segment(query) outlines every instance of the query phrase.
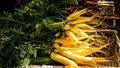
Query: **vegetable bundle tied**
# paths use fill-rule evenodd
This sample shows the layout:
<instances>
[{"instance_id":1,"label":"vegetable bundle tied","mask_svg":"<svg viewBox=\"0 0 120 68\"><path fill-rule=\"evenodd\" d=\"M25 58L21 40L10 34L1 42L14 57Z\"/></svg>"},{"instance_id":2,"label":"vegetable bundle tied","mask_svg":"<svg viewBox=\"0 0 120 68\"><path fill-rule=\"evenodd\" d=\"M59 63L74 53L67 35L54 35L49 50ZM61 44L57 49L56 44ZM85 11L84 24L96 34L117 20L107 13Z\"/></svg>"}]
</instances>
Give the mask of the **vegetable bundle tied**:
<instances>
[{"instance_id":1,"label":"vegetable bundle tied","mask_svg":"<svg viewBox=\"0 0 120 68\"><path fill-rule=\"evenodd\" d=\"M66 65L65 68L79 68L78 64L79 65L96 66L99 64L97 63L102 63L109 62L109 60L103 57L91 57L89 56L93 54L94 53L99 52L103 53L105 52L101 50L106 47L111 43L106 43L104 39L105 39L104 36L103 36L96 34L97 32L96 33L96 28L95 28L92 26L96 24L97 25L95 21L94 21L93 20L95 16L96 15L94 15L90 17L86 17L81 15L84 14L87 12L87 8L80 10L75 12L71 14L66 18L67 20L67 21L64 27L63 26L63 31L61 32L56 33L55 37L56 37L55 41L53 45L55 49L54 52L52 52L50 56L51 56L52 59L56 61L65 65ZM99 43L97 42L99 39ZM93 23L92 23L90 22L94 22ZM94 23L95 22L95 24Z\"/></svg>"}]
</instances>

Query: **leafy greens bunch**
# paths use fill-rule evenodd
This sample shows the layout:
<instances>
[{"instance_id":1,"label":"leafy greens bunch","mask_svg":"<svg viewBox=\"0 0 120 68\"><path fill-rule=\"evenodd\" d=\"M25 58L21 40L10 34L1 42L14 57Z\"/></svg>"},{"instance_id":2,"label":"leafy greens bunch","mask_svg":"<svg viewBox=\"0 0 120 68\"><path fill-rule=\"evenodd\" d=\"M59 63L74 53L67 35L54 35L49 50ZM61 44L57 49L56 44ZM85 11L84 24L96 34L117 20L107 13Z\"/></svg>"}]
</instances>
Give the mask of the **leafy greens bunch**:
<instances>
[{"instance_id":1,"label":"leafy greens bunch","mask_svg":"<svg viewBox=\"0 0 120 68\"><path fill-rule=\"evenodd\" d=\"M2 14L0 14L0 67L5 68L12 68L20 65L21 66L25 66L29 64L54 64L54 62L50 59L49 55L52 49L52 46L51 46L53 42L54 36L55 33L62 30L62 23L65 19L68 14L67 10L66 8L72 5L76 6L78 5L77 0L31 0L31 2L24 5L20 8L19 9L15 9L15 12L13 13L5 12Z\"/></svg>"}]
</instances>

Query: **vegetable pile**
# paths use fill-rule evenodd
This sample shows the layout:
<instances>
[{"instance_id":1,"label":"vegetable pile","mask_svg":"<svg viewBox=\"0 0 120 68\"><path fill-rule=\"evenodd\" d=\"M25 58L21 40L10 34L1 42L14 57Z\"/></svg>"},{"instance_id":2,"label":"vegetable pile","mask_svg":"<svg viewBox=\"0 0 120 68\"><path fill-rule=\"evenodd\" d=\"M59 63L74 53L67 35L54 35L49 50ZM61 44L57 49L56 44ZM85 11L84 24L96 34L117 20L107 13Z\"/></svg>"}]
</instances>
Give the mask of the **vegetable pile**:
<instances>
[{"instance_id":1,"label":"vegetable pile","mask_svg":"<svg viewBox=\"0 0 120 68\"><path fill-rule=\"evenodd\" d=\"M86 13L88 9L86 8L81 10L80 10L73 13L69 15L66 19L65 25L64 26L62 32L59 32L55 34L56 39L55 40L53 45L55 49L53 50L55 51L51 52L51 55L50 55L53 60L58 62L66 66L64 67L67 68L79 68L79 64L81 66L99 66L104 63L108 63L111 62L110 58L107 57L110 57L105 50L108 50L109 46L113 44L113 40L110 39L112 38L108 38L103 34L99 34L97 31L98 29L94 27L99 24L100 23L98 23L94 20L96 15L95 14L91 15L93 16L87 17L82 14L84 14ZM98 32L102 33L101 31ZM97 56L94 55L96 54ZM119 65L119 60L118 63Z\"/></svg>"},{"instance_id":2,"label":"vegetable pile","mask_svg":"<svg viewBox=\"0 0 120 68\"><path fill-rule=\"evenodd\" d=\"M85 63L78 62L80 66L81 65L86 65L93 66L97 65L98 62L104 62L106 63L110 60L106 57L114 56L118 55L114 52L117 50L116 48L118 48L113 46L110 48L108 45L114 40L110 38L108 38L102 33L98 34L95 27L100 26L99 21L93 20L95 16L94 15L90 17L85 17L80 14L85 14L87 9L83 9L82 11L73 13L69 17L68 15L73 12L76 8L77 7L79 8L77 0L31 0L30 3L25 4L20 7L22 8L16 8L14 12L15 13L3 12L3 14L0 14L0 68L14 68L17 66L26 66L30 64L32 65L36 64L41 65L59 65L60 63L50 59L55 56L49 56L52 55L56 55L62 57L64 58L62 59L66 59L66 62L70 63L73 65L78 66L78 64L74 61L77 60L73 58L77 57L79 57L84 60ZM114 49L115 49L115 51L113 50L112 51L112 55L110 49ZM69 56L68 57L66 56L69 51L71 53L67 55ZM117 63L113 66L118 66L117 62L114 63ZM73 55L74 53L75 55L71 57L70 55ZM116 61L115 59L112 59L112 61ZM54 49L55 47L55 53L54 51L53 53ZM63 57L64 53L66 55ZM60 61L60 62L64 62L64 61ZM118 59L118 56L117 57L116 59ZM90 64L87 63L91 62L90 63ZM67 21L66 19L67 16ZM80 22L82 23L77 23Z\"/></svg>"},{"instance_id":3,"label":"vegetable pile","mask_svg":"<svg viewBox=\"0 0 120 68\"><path fill-rule=\"evenodd\" d=\"M52 45L54 37L53 35L58 31L61 31L62 26L61 21L63 21L68 14L67 9L70 5L78 5L76 0L38 0L31 0L31 2L23 5L21 8L16 8L14 12L15 13L3 12L3 14L0 14L0 68L13 68L17 66L26 66L30 64L41 64L39 65L46 64L54 64L54 62L49 56L52 49Z\"/></svg>"}]
</instances>

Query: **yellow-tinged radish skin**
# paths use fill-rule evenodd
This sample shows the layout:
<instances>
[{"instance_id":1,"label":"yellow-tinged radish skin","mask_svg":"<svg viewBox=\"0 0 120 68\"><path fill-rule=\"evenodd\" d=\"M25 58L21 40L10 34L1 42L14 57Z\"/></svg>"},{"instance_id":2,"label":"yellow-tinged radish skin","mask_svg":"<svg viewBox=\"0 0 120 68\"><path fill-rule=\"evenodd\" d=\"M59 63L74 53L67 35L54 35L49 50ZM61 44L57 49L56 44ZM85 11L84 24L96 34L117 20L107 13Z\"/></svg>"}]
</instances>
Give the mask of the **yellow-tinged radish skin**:
<instances>
[{"instance_id":1,"label":"yellow-tinged radish skin","mask_svg":"<svg viewBox=\"0 0 120 68\"><path fill-rule=\"evenodd\" d=\"M67 19L69 21L75 20L76 19L81 15L87 12L87 8L80 10L73 13L68 16Z\"/></svg>"},{"instance_id":2,"label":"yellow-tinged radish skin","mask_svg":"<svg viewBox=\"0 0 120 68\"><path fill-rule=\"evenodd\" d=\"M105 44L105 45L97 47L92 47L94 48L86 46L85 48L85 46L75 50L73 47L73 51L71 47L71 51L69 48L69 51L80 56L87 56L92 54L96 52L100 52L101 50L102 49L110 44ZM62 47L62 49L63 49L63 48Z\"/></svg>"},{"instance_id":3,"label":"yellow-tinged radish skin","mask_svg":"<svg viewBox=\"0 0 120 68\"><path fill-rule=\"evenodd\" d=\"M78 66L74 61L65 57L54 52L51 52L50 56L52 60L53 59L55 61L65 65L69 65Z\"/></svg>"},{"instance_id":4,"label":"yellow-tinged radish skin","mask_svg":"<svg viewBox=\"0 0 120 68\"><path fill-rule=\"evenodd\" d=\"M73 40L69 39L71 38L66 37L62 39L60 38L55 40L55 43L60 44L62 45L60 46L68 47L75 46L77 43Z\"/></svg>"},{"instance_id":5,"label":"yellow-tinged radish skin","mask_svg":"<svg viewBox=\"0 0 120 68\"><path fill-rule=\"evenodd\" d=\"M55 43L62 43L61 38L57 39L55 39Z\"/></svg>"},{"instance_id":6,"label":"yellow-tinged radish skin","mask_svg":"<svg viewBox=\"0 0 120 68\"><path fill-rule=\"evenodd\" d=\"M78 42L78 41L75 34L71 31L69 30L70 31L66 31L66 35L72 40L76 42Z\"/></svg>"},{"instance_id":7,"label":"yellow-tinged radish skin","mask_svg":"<svg viewBox=\"0 0 120 68\"><path fill-rule=\"evenodd\" d=\"M85 24L91 25L95 25L93 26L98 25L100 24L99 21L93 20L91 21L85 22Z\"/></svg>"},{"instance_id":8,"label":"yellow-tinged radish skin","mask_svg":"<svg viewBox=\"0 0 120 68\"><path fill-rule=\"evenodd\" d=\"M78 65L82 65L95 66L95 63L90 59L92 58L85 58L87 57L77 55L72 53L73 52L67 51L63 51L65 52L61 52L60 54L75 61Z\"/></svg>"},{"instance_id":9,"label":"yellow-tinged radish skin","mask_svg":"<svg viewBox=\"0 0 120 68\"><path fill-rule=\"evenodd\" d=\"M82 16L78 17L76 20L68 22L67 23L67 24L72 25L83 23L87 22L92 20L95 16L89 17L83 17Z\"/></svg>"},{"instance_id":10,"label":"yellow-tinged radish skin","mask_svg":"<svg viewBox=\"0 0 120 68\"><path fill-rule=\"evenodd\" d=\"M68 30L72 27L71 26L66 24L64 27L64 30Z\"/></svg>"},{"instance_id":11,"label":"yellow-tinged radish skin","mask_svg":"<svg viewBox=\"0 0 120 68\"><path fill-rule=\"evenodd\" d=\"M72 41L69 37L65 37L65 38L60 41L62 41L62 45L60 45L66 47L75 46L77 44L73 39Z\"/></svg>"},{"instance_id":12,"label":"yellow-tinged radish skin","mask_svg":"<svg viewBox=\"0 0 120 68\"><path fill-rule=\"evenodd\" d=\"M89 35L88 35L84 32L83 31L83 30L76 27L71 27L71 29L70 30L75 34L82 37L89 37Z\"/></svg>"},{"instance_id":13,"label":"yellow-tinged radish skin","mask_svg":"<svg viewBox=\"0 0 120 68\"><path fill-rule=\"evenodd\" d=\"M78 24L74 25L74 26L84 30L94 30L95 32L95 28L94 28L91 26L84 23L82 23Z\"/></svg>"},{"instance_id":14,"label":"yellow-tinged radish skin","mask_svg":"<svg viewBox=\"0 0 120 68\"><path fill-rule=\"evenodd\" d=\"M56 39L57 38L61 35L61 32L57 32L55 35Z\"/></svg>"},{"instance_id":15,"label":"yellow-tinged radish skin","mask_svg":"<svg viewBox=\"0 0 120 68\"><path fill-rule=\"evenodd\" d=\"M54 48L58 49L59 48L60 48L59 44L55 43L53 44Z\"/></svg>"},{"instance_id":16,"label":"yellow-tinged radish skin","mask_svg":"<svg viewBox=\"0 0 120 68\"><path fill-rule=\"evenodd\" d=\"M62 55L73 60L79 65L85 65L92 66L96 66L97 62L102 63L103 62L108 62L109 60L104 59L106 58L95 57L97 58L91 57L87 57L78 55L73 53L69 51L64 51L60 53ZM99 61L100 61L101 62L99 62Z\"/></svg>"}]
</instances>

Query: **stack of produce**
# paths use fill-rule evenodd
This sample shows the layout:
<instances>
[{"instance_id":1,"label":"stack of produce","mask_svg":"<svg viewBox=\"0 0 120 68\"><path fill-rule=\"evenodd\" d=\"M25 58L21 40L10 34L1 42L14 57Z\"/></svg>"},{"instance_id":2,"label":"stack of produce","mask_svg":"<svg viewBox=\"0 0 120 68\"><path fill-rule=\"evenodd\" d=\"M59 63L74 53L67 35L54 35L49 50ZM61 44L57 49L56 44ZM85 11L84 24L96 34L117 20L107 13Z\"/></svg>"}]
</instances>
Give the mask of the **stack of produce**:
<instances>
[{"instance_id":1,"label":"stack of produce","mask_svg":"<svg viewBox=\"0 0 120 68\"><path fill-rule=\"evenodd\" d=\"M53 53L52 51L50 55L53 60L65 65L65 68L80 68L77 66L98 66L102 63L107 63L111 61L108 58L104 57L102 57L108 52L104 51L104 50L110 46L113 42L110 41L110 37L109 39L105 36L99 31L101 34L98 34L97 30L98 29L93 27L97 25L100 23L98 23L94 20L96 15L95 14L91 15L93 16L87 17L83 15L88 12L88 9L86 8L78 11L75 11L75 12L71 14L66 18L68 20L65 23L64 28L63 26L63 31L61 32L56 33L55 38L56 36L56 38L53 45L55 49ZM97 55L101 54L104 55L102 56L93 56L97 53Z\"/></svg>"}]
</instances>

